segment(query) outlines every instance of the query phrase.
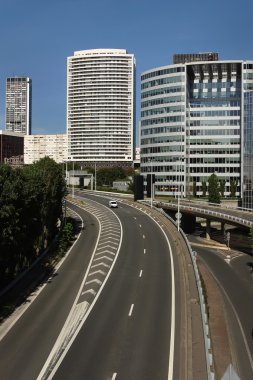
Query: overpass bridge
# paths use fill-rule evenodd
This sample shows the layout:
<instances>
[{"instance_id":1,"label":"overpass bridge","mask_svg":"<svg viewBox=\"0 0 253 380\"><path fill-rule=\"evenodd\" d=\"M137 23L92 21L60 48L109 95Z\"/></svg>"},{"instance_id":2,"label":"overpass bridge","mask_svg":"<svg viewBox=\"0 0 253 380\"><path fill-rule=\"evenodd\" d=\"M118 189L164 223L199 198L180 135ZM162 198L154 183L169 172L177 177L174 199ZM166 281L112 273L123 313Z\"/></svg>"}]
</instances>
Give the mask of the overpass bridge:
<instances>
[{"instance_id":1,"label":"overpass bridge","mask_svg":"<svg viewBox=\"0 0 253 380\"><path fill-rule=\"evenodd\" d=\"M157 201L153 200L152 205L162 209L173 217L178 213L181 218L181 225L186 233L190 233L195 230L196 222L196 218L199 217L206 220L206 230L207 238L210 238L211 222L213 221L221 223L221 230L224 230L225 224L232 225L238 227L242 227L249 230L253 225L253 211L247 210L247 211L239 208L207 203L188 200L180 200L180 204L176 199L169 202Z\"/></svg>"}]
</instances>

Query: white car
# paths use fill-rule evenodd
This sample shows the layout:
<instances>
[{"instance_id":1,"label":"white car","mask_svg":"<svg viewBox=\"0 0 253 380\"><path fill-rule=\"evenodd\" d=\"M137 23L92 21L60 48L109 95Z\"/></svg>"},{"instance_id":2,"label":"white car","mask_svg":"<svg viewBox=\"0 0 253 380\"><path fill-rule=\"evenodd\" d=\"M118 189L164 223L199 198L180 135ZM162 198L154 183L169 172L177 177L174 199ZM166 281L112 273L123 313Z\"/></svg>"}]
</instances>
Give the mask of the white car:
<instances>
[{"instance_id":1,"label":"white car","mask_svg":"<svg viewBox=\"0 0 253 380\"><path fill-rule=\"evenodd\" d=\"M109 202L109 207L112 208L117 208L118 206L118 205L117 201L113 200L112 200L110 201Z\"/></svg>"}]
</instances>

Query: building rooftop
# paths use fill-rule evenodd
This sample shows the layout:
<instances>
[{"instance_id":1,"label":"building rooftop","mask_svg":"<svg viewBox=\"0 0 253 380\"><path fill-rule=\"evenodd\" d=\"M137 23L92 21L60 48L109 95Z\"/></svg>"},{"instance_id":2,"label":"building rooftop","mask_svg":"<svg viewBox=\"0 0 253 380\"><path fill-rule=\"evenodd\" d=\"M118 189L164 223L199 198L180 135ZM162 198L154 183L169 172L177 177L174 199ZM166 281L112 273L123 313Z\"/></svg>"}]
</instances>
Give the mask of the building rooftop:
<instances>
[{"instance_id":1,"label":"building rooftop","mask_svg":"<svg viewBox=\"0 0 253 380\"><path fill-rule=\"evenodd\" d=\"M181 54L177 54L173 55L173 64L177 64L190 62L209 61L217 61L219 60L219 56L217 52L205 52L203 53L199 53Z\"/></svg>"},{"instance_id":2,"label":"building rooftop","mask_svg":"<svg viewBox=\"0 0 253 380\"><path fill-rule=\"evenodd\" d=\"M4 130L0 130L0 135L6 135L10 136L23 137L24 139L24 134L22 133L15 132Z\"/></svg>"}]
</instances>

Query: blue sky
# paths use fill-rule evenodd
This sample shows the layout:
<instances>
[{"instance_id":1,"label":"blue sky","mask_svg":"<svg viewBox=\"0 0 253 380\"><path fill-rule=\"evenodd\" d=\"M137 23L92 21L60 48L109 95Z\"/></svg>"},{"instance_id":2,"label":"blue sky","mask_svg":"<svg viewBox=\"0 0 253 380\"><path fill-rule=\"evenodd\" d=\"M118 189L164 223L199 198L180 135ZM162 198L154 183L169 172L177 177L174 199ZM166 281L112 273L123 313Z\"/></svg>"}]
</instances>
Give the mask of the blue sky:
<instances>
[{"instance_id":1,"label":"blue sky","mask_svg":"<svg viewBox=\"0 0 253 380\"><path fill-rule=\"evenodd\" d=\"M1 0L0 11L0 129L5 129L5 86L7 76L23 75L31 77L33 82L33 123L32 130L33 134L66 133L66 68L67 56L73 55L74 51L97 48L122 48L135 55L137 63L137 123L139 119L140 107L140 75L143 71L172 63L172 54L211 51L219 52L221 59L246 59L253 60L253 41L252 24L253 4L252 0L211 0L183 0L179 1L159 0L153 1L133 0Z\"/></svg>"}]
</instances>

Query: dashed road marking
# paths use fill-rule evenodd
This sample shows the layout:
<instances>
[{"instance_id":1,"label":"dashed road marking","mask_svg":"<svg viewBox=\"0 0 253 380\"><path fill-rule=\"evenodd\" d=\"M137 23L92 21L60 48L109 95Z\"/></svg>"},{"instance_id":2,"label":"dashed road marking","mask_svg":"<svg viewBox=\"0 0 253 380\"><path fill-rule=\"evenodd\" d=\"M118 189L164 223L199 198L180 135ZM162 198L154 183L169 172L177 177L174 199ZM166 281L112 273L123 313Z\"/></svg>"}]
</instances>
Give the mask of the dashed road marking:
<instances>
[{"instance_id":1,"label":"dashed road marking","mask_svg":"<svg viewBox=\"0 0 253 380\"><path fill-rule=\"evenodd\" d=\"M133 312L134 304L132 304L130 308L130 310L128 316L131 317Z\"/></svg>"},{"instance_id":2,"label":"dashed road marking","mask_svg":"<svg viewBox=\"0 0 253 380\"><path fill-rule=\"evenodd\" d=\"M143 271L142 269L139 274L139 277L142 277Z\"/></svg>"}]
</instances>

